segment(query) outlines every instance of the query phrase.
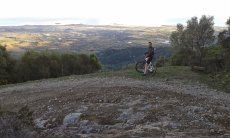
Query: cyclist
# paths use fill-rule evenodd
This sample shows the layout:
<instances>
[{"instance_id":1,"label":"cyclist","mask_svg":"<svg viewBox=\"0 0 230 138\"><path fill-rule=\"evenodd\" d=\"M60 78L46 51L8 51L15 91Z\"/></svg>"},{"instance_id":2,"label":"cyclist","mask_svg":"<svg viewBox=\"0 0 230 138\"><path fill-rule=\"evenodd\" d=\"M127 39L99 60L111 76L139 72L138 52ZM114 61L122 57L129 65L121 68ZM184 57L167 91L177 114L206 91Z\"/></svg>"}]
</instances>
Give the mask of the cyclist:
<instances>
[{"instance_id":1,"label":"cyclist","mask_svg":"<svg viewBox=\"0 0 230 138\"><path fill-rule=\"evenodd\" d=\"M153 58L154 54L154 49L152 45L152 42L148 42L149 45L148 52L145 53L145 62L146 60L144 71L144 75L143 73L144 77L147 73L147 70L149 65Z\"/></svg>"}]
</instances>

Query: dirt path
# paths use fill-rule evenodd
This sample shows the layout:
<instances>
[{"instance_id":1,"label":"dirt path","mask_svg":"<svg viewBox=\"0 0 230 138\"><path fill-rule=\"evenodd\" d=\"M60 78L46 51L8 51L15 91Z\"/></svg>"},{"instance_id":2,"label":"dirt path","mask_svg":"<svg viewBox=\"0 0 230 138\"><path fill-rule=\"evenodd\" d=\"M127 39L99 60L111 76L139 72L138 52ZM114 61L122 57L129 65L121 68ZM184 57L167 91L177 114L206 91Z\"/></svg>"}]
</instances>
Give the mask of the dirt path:
<instances>
[{"instance_id":1,"label":"dirt path","mask_svg":"<svg viewBox=\"0 0 230 138\"><path fill-rule=\"evenodd\" d=\"M36 126L38 128L40 136L80 137L86 137L90 136L94 137L138 137L167 136L171 137L186 136L200 136L209 137L211 136L230 137L230 94L214 90L199 84L185 84L179 80L140 80L124 77L90 77L70 76L72 77L61 79L53 79L27 83L16 85L10 85L0 89L0 103L2 107L16 111L25 105L28 105L30 109L34 111L33 115ZM70 113L74 113L79 116L75 118L75 122L66 124L64 120Z\"/></svg>"}]
</instances>

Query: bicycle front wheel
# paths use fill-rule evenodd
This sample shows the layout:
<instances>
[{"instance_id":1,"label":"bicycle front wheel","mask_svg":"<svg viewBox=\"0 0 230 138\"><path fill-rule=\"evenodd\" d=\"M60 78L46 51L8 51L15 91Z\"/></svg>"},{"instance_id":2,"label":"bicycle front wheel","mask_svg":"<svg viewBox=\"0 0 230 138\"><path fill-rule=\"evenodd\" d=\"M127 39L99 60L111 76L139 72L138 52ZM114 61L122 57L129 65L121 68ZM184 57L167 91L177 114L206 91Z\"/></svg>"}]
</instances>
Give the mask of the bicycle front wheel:
<instances>
[{"instance_id":1,"label":"bicycle front wheel","mask_svg":"<svg viewBox=\"0 0 230 138\"><path fill-rule=\"evenodd\" d=\"M150 67L149 72L153 75L155 75L157 70L157 66L154 64Z\"/></svg>"}]
</instances>

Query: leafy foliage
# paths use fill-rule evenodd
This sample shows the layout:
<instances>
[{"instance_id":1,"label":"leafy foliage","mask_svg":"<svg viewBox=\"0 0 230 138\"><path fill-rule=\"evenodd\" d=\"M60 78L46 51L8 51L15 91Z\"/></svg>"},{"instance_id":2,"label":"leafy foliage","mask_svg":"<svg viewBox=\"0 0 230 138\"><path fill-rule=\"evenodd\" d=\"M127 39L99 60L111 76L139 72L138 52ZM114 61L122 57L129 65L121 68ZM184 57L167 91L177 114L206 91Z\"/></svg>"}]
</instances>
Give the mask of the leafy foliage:
<instances>
[{"instance_id":1,"label":"leafy foliage","mask_svg":"<svg viewBox=\"0 0 230 138\"><path fill-rule=\"evenodd\" d=\"M12 68L14 64L14 62L10 57L5 47L0 45L0 85L3 84L9 83L8 82L11 77L11 75L13 68Z\"/></svg>"},{"instance_id":2,"label":"leafy foliage","mask_svg":"<svg viewBox=\"0 0 230 138\"><path fill-rule=\"evenodd\" d=\"M159 57L156 62L156 66L159 67L163 67L166 63L168 60L165 56L159 56Z\"/></svg>"},{"instance_id":3,"label":"leafy foliage","mask_svg":"<svg viewBox=\"0 0 230 138\"><path fill-rule=\"evenodd\" d=\"M230 16L226 23L228 25L228 29L230 33Z\"/></svg>"},{"instance_id":4,"label":"leafy foliage","mask_svg":"<svg viewBox=\"0 0 230 138\"><path fill-rule=\"evenodd\" d=\"M191 64L191 60L192 56L191 56L193 53L191 50L187 49L182 49L179 51L171 57L171 64L174 66L181 66L179 65L185 66L189 66ZM188 56L189 54L190 56Z\"/></svg>"},{"instance_id":5,"label":"leafy foliage","mask_svg":"<svg viewBox=\"0 0 230 138\"><path fill-rule=\"evenodd\" d=\"M204 61L204 65L206 69L206 72L209 73L216 72L220 71L224 69L224 58L223 60L224 54L223 56L224 50L219 46L211 46L205 49L206 50L206 54L203 60Z\"/></svg>"},{"instance_id":6,"label":"leafy foliage","mask_svg":"<svg viewBox=\"0 0 230 138\"><path fill-rule=\"evenodd\" d=\"M40 53L32 51L27 51L21 58L18 63L16 67L16 69L18 73L17 77L16 77L18 81L22 80L23 81L29 80L33 80L45 78L52 78L61 76L65 76L73 74L82 74L91 73L96 71L100 69L100 65L98 60L97 59L94 55L90 55L90 56L83 54L79 54L69 53L61 54L48 52L44 52Z\"/></svg>"},{"instance_id":7,"label":"leafy foliage","mask_svg":"<svg viewBox=\"0 0 230 138\"><path fill-rule=\"evenodd\" d=\"M171 61L172 65L197 65L202 67L207 74L206 74L201 77L201 81L202 81L215 88L221 89L229 93L230 79L229 81L230 61L230 17L226 23L228 26L228 30L225 30L219 33L218 38L218 45L212 45L214 37L213 34L214 32L213 27L214 23L213 21L213 17L209 17L203 16L198 23L197 17L193 17L193 18L187 22L187 27L184 29L183 25L179 24L177 26L177 30L171 34L171 43L175 51L176 49L176 54L172 55Z\"/></svg>"},{"instance_id":8,"label":"leafy foliage","mask_svg":"<svg viewBox=\"0 0 230 138\"><path fill-rule=\"evenodd\" d=\"M214 21L213 23L214 18L212 16L208 17L204 15L205 16L202 16L198 22L198 17L194 17L187 21L187 25L185 29L182 24L177 24L177 31L176 31L172 33L170 38L172 46L175 48L177 56L173 57L176 59L176 64L188 65L194 63L201 64L203 59L205 55L205 48L209 45L213 43L214 39ZM191 59L195 60L197 61L191 61ZM184 58L182 59L177 59L179 58Z\"/></svg>"},{"instance_id":9,"label":"leafy foliage","mask_svg":"<svg viewBox=\"0 0 230 138\"><path fill-rule=\"evenodd\" d=\"M7 58L1 60L2 65L0 66L1 74L6 76L5 78L1 78L2 81L6 80L6 82L4 83L10 82L14 83L18 82L22 82L30 80L34 80L46 78L53 78L57 77L70 75L75 74L83 74L95 72L101 68L99 61L95 55L93 54L89 55L81 54L67 53L61 54L53 52L43 52L27 51L20 59L13 64L13 66L5 65L7 60L6 61ZM4 55L8 55L7 51L5 49L4 51ZM10 71L7 70L9 67ZM1 57L5 57L7 56L3 56Z\"/></svg>"},{"instance_id":10,"label":"leafy foliage","mask_svg":"<svg viewBox=\"0 0 230 138\"><path fill-rule=\"evenodd\" d=\"M225 66L225 67L230 68L230 60L229 62L230 56L230 18L229 18L226 23L228 27L228 30L225 30L219 33L218 38L218 43L222 46L223 50L224 50L223 55L225 62L224 60Z\"/></svg>"},{"instance_id":11,"label":"leafy foliage","mask_svg":"<svg viewBox=\"0 0 230 138\"><path fill-rule=\"evenodd\" d=\"M177 24L177 31L173 32L170 37L171 41L171 44L176 52L177 53L172 56L171 61L172 65L184 65L199 66L203 68L206 73L212 73L216 74L217 72L229 70L230 64L230 30L225 30L219 33L218 38L218 45L214 44L214 32L213 25L214 27L213 17L202 16L198 21L197 17L194 17L187 21L187 25L185 29L181 24ZM230 26L230 17L226 23L229 29Z\"/></svg>"}]
</instances>

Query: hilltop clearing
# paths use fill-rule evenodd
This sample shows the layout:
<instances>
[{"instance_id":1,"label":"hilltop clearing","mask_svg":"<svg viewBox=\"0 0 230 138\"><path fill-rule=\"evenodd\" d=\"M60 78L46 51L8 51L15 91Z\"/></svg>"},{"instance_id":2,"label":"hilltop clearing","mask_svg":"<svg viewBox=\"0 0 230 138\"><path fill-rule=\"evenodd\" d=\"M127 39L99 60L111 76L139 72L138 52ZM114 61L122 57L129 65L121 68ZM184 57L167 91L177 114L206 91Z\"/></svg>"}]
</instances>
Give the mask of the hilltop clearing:
<instances>
[{"instance_id":1,"label":"hilltop clearing","mask_svg":"<svg viewBox=\"0 0 230 138\"><path fill-rule=\"evenodd\" d=\"M57 137L86 137L90 136L95 137L150 137L155 136L162 137L166 136L173 137L187 136L200 137L221 136L230 137L230 94L210 88L204 84L192 79L191 76L199 76L197 73L188 72L189 75L181 73L182 75L165 78L157 76L155 77L149 76L145 78L140 76L131 71L121 71L119 72L98 73L90 75L73 76L55 79L51 79L24 83L20 84L3 86L0 89L0 102L2 109L16 112L27 104L29 110L33 111L33 122L36 129L17 131L17 133L21 132L21 136ZM8 135L13 135L14 131L8 131ZM4 127L4 123L0 128Z\"/></svg>"}]
</instances>

